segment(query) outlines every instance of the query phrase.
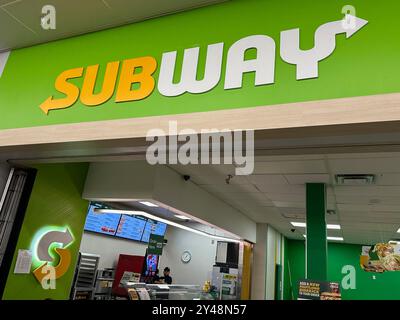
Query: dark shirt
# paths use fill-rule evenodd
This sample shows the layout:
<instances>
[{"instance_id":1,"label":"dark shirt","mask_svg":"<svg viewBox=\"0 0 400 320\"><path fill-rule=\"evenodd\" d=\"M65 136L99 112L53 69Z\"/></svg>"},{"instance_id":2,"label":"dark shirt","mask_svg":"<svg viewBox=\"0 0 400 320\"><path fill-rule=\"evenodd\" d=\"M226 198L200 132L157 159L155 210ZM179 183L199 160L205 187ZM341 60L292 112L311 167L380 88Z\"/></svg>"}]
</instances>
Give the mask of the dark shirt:
<instances>
[{"instance_id":1,"label":"dark shirt","mask_svg":"<svg viewBox=\"0 0 400 320\"><path fill-rule=\"evenodd\" d=\"M158 275L154 275L152 279L152 283L154 283L160 281L160 277Z\"/></svg>"},{"instance_id":2,"label":"dark shirt","mask_svg":"<svg viewBox=\"0 0 400 320\"><path fill-rule=\"evenodd\" d=\"M163 281L167 284L172 284L172 277L168 276L165 276L160 278L161 280L165 280Z\"/></svg>"}]
</instances>

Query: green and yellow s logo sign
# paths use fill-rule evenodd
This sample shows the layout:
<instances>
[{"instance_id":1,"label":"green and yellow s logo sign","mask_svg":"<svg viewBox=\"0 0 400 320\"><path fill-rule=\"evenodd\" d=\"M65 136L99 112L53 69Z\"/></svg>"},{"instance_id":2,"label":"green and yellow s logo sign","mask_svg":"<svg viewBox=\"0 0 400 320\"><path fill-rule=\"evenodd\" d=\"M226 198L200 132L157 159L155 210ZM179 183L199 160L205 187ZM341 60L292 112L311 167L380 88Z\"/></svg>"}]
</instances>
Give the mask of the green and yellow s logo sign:
<instances>
[{"instance_id":1,"label":"green and yellow s logo sign","mask_svg":"<svg viewBox=\"0 0 400 320\"><path fill-rule=\"evenodd\" d=\"M54 278L57 279L63 276L68 270L71 263L71 253L68 247L74 242L74 238L69 228L67 227L62 228L58 227L47 227L40 230L36 235L32 243L32 247L34 267L33 274L40 283L42 283L43 279L49 275L49 266L54 268Z\"/></svg>"}]
</instances>

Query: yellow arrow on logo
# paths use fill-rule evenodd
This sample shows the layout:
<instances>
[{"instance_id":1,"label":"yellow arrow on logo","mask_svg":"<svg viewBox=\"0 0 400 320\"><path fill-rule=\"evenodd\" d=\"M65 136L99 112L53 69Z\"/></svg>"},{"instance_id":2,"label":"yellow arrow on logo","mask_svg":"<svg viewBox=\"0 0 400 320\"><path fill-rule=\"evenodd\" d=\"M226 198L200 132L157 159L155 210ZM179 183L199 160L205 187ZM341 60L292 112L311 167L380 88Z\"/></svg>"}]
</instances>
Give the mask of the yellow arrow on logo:
<instances>
[{"instance_id":1,"label":"yellow arrow on logo","mask_svg":"<svg viewBox=\"0 0 400 320\"><path fill-rule=\"evenodd\" d=\"M71 254L69 250L67 249L59 248L55 248L56 253L60 256L60 260L58 265L55 267L56 279L57 279L64 275L67 271L71 262ZM33 271L33 273L37 280L41 283L43 279L47 274L47 272L43 272L43 268L49 263L47 262L42 265Z\"/></svg>"},{"instance_id":2,"label":"yellow arrow on logo","mask_svg":"<svg viewBox=\"0 0 400 320\"><path fill-rule=\"evenodd\" d=\"M68 82L69 79L78 78L82 76L83 72L83 68L75 68L62 72L57 78L55 84L55 88L60 92L66 95L66 97L59 99L55 99L51 96L46 99L40 106L40 107L44 113L48 114L49 110L59 109L63 109L71 106L77 101L80 92L78 87L73 84Z\"/></svg>"}]
</instances>

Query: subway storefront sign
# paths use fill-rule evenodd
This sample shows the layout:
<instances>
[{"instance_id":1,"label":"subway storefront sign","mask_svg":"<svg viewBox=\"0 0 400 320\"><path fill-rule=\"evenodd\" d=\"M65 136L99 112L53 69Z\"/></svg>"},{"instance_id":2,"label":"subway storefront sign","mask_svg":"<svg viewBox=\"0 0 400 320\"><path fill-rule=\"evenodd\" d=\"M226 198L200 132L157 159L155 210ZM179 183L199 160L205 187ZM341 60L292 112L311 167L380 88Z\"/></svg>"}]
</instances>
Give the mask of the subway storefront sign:
<instances>
[{"instance_id":1,"label":"subway storefront sign","mask_svg":"<svg viewBox=\"0 0 400 320\"><path fill-rule=\"evenodd\" d=\"M198 67L200 47L184 49L180 78L178 82L174 83L177 55L177 51L163 53L158 78L158 92L165 97L175 97L187 93L198 94L208 92L217 86L221 79L221 71L223 64L224 42L208 45L202 79L198 79ZM318 64L334 52L336 45L336 35L345 34L348 39L366 25L368 21L346 13L342 20L325 23L318 27L315 33L315 43L313 48L309 50L300 50L300 29L283 30L280 35L280 55L285 62L296 65L297 80L318 78ZM111 98L114 94L119 71L120 61L108 62L106 67L103 82L99 81L98 76L99 65L93 65L86 68L81 67L63 71L57 78L55 82L55 89L67 97L55 99L51 95L40 107L47 115L50 110L68 108L74 104L79 97L82 104L88 106L95 106L103 104ZM240 89L243 84L243 75L248 72L255 72L254 86L274 84L275 78L276 42L268 35L252 35L236 41L228 50L225 65L225 73L224 89ZM153 92L156 82L154 76L158 64L154 57L147 56L138 58L126 59L122 63L116 95L114 102L124 102L140 100L146 98ZM83 77L82 89L67 80ZM254 48L256 54L254 58L245 59L246 52ZM102 83L100 92L93 93L97 82Z\"/></svg>"},{"instance_id":2,"label":"subway storefront sign","mask_svg":"<svg viewBox=\"0 0 400 320\"><path fill-rule=\"evenodd\" d=\"M385 0L385 10L379 10L372 0L353 0L355 11L350 14L343 10L347 2L329 0L321 2L289 0L290 11L285 11L280 1L244 0L233 0L228 2L121 27L14 51L9 56L0 80L0 103L2 110L0 129L18 128L92 121L123 119L286 104L300 102L394 93L399 92L400 62L394 53L400 50L397 33L400 23L396 16L400 5L396 0Z\"/></svg>"},{"instance_id":3,"label":"subway storefront sign","mask_svg":"<svg viewBox=\"0 0 400 320\"><path fill-rule=\"evenodd\" d=\"M162 55L160 70L158 78L158 92L165 97L175 97L187 93L205 93L213 89L220 82L224 47L224 42L208 45L205 63L205 68L202 79L198 81L199 57L200 47L192 48L184 50L180 79L177 83L174 83L176 64L177 51L167 52ZM280 51L281 57L285 62L296 65L297 79L318 78L318 63L332 54L336 46L336 35L343 33L349 38L369 22L346 13L342 20L324 23L316 29L314 49L308 50L300 50L300 29L294 29L283 31L280 36ZM242 87L244 72L255 72L254 85L258 86L271 84L275 83L275 65L276 45L274 39L266 35L254 35L240 39L229 48L226 61L224 89L238 89ZM99 82L98 75L99 65L88 66L86 70L82 67L63 71L56 79L55 88L67 97L55 100L51 95L40 107L46 115L51 110L68 108L74 104L79 97L82 104L89 106L97 106L107 101L113 96L117 81L120 62L114 61L107 64L105 73L100 92L94 93L95 85ZM153 57L148 56L139 58L127 59L122 62L115 102L124 102L144 99L152 93L155 87L154 73L157 68L157 60ZM85 71L84 78L81 90L67 80L82 77ZM252 49L256 50L256 57L245 60L245 53ZM136 84L138 88L131 88Z\"/></svg>"}]
</instances>

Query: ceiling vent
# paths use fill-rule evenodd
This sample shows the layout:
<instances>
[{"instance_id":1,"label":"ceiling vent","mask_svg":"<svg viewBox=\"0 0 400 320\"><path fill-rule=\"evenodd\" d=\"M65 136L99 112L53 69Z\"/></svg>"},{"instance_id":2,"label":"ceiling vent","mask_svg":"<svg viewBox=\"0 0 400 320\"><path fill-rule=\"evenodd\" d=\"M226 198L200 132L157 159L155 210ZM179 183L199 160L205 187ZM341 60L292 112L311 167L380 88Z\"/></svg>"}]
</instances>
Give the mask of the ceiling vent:
<instances>
[{"instance_id":1,"label":"ceiling vent","mask_svg":"<svg viewBox=\"0 0 400 320\"><path fill-rule=\"evenodd\" d=\"M335 177L337 185L353 186L357 186L370 185L375 183L375 175L371 174L336 174Z\"/></svg>"}]
</instances>

